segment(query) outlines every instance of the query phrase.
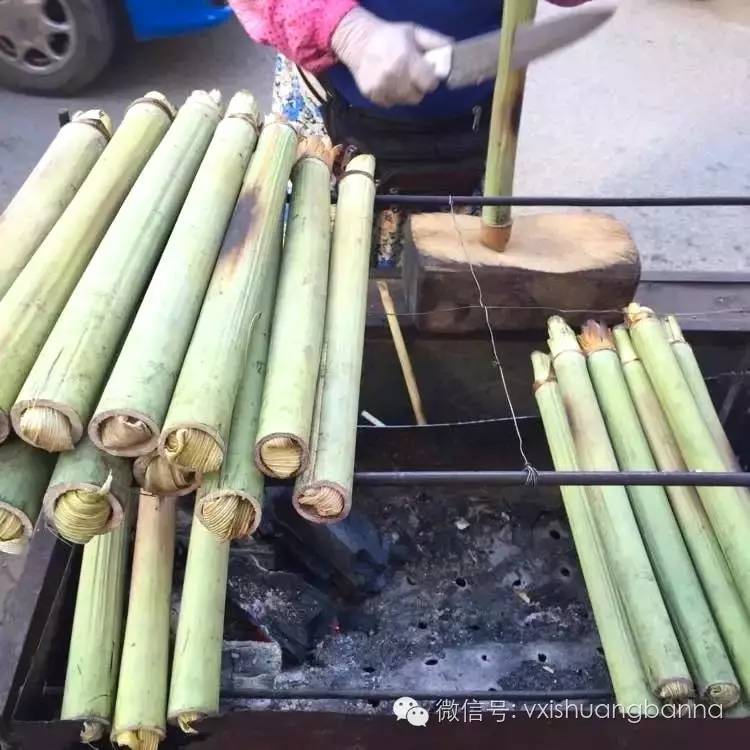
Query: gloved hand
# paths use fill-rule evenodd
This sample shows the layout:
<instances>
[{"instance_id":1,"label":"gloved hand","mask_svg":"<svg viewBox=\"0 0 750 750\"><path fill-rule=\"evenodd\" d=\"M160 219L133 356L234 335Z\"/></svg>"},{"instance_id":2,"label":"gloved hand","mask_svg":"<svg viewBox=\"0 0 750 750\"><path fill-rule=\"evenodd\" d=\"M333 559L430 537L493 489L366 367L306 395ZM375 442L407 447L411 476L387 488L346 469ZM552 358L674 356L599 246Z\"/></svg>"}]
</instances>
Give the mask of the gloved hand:
<instances>
[{"instance_id":1,"label":"gloved hand","mask_svg":"<svg viewBox=\"0 0 750 750\"><path fill-rule=\"evenodd\" d=\"M423 53L430 49L452 43L450 38L437 32L409 23L397 23L385 21L361 7L356 7L345 15L333 33L331 42L334 53L351 71L362 94L380 106L388 107L398 104L418 104L426 94L435 90L440 82L433 67L423 59Z\"/></svg>"}]
</instances>

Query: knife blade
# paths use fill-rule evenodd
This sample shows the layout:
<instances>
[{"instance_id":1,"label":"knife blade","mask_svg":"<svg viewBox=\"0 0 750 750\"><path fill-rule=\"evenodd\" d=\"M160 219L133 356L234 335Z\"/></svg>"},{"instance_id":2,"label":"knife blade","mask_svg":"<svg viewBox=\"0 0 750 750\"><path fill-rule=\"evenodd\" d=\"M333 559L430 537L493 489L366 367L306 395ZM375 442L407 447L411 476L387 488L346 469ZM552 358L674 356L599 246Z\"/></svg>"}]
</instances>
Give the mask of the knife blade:
<instances>
[{"instance_id":1,"label":"knife blade","mask_svg":"<svg viewBox=\"0 0 750 750\"><path fill-rule=\"evenodd\" d=\"M552 19L520 25L515 32L511 60L511 69L524 68L531 62L575 42L589 34L607 21L615 12L614 6L597 9L573 12ZM492 32L431 50L425 53L425 60L433 66L438 77L444 81L449 89L457 89L476 85L496 78L500 41L500 31Z\"/></svg>"}]
</instances>

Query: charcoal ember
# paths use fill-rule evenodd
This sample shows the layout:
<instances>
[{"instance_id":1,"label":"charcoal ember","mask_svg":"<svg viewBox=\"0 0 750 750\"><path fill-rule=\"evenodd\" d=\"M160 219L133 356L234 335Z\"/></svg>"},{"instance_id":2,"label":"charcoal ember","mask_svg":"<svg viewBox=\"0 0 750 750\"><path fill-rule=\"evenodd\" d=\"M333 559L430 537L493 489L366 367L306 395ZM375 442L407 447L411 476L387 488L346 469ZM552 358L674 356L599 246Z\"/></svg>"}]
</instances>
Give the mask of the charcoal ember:
<instances>
[{"instance_id":1,"label":"charcoal ember","mask_svg":"<svg viewBox=\"0 0 750 750\"><path fill-rule=\"evenodd\" d=\"M304 662L321 639L338 628L338 619L335 606L323 592L305 582L302 577L294 573L268 571L259 566L251 556L230 556L228 583L228 597L236 612L241 612L268 639L277 643L281 648L286 661L297 664Z\"/></svg>"}]
</instances>

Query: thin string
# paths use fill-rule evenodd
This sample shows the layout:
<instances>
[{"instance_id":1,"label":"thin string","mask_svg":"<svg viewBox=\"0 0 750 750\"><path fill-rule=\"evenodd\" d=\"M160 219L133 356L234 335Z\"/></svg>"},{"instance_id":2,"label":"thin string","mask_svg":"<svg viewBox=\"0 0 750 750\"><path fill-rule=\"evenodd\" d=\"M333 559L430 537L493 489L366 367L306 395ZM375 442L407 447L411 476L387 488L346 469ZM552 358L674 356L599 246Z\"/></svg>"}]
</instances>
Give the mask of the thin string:
<instances>
[{"instance_id":1,"label":"thin string","mask_svg":"<svg viewBox=\"0 0 750 750\"><path fill-rule=\"evenodd\" d=\"M483 310L492 350L494 361L499 373L504 392L518 440L519 451L527 473L526 485L536 485L538 473L529 461L524 449L524 444L517 418L506 380L504 371L500 361L494 334L490 319L490 310L484 302L483 291L464 241L462 233L458 225L454 208L453 197L452 194L449 198L450 211L454 227L458 235L461 246L478 292L478 303Z\"/></svg>"}]
</instances>

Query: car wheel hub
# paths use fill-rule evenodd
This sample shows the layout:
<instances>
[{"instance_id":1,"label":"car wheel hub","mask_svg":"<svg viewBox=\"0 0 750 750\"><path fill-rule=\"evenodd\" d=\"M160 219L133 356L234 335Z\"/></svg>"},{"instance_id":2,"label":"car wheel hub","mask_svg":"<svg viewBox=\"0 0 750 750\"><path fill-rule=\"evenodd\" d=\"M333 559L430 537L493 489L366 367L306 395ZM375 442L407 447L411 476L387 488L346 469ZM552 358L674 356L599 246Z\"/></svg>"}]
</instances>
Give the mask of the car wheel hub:
<instances>
[{"instance_id":1,"label":"car wheel hub","mask_svg":"<svg viewBox=\"0 0 750 750\"><path fill-rule=\"evenodd\" d=\"M0 0L0 61L5 61L27 73L38 74L50 74L63 67L73 55L76 41L73 17L66 0Z\"/></svg>"}]
</instances>

